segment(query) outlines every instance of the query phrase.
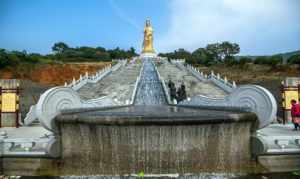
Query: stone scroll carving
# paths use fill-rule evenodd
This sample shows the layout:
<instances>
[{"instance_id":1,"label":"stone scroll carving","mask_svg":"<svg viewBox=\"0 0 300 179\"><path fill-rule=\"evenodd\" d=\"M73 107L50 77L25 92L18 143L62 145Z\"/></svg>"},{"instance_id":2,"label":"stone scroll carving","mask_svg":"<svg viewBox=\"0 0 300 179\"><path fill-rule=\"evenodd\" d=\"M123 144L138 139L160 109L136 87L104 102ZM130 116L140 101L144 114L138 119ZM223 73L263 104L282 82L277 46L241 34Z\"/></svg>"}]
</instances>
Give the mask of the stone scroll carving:
<instances>
[{"instance_id":1,"label":"stone scroll carving","mask_svg":"<svg viewBox=\"0 0 300 179\"><path fill-rule=\"evenodd\" d=\"M193 97L189 100L184 100L177 105L194 106L200 106L231 107L235 107L243 109L254 113L258 116L259 122L259 128L265 127L271 123L276 117L277 109L277 104L275 99L273 95L266 89L260 86L256 85L242 85L235 89L234 91L224 98L210 98L205 96L201 96L201 95Z\"/></svg>"},{"instance_id":2,"label":"stone scroll carving","mask_svg":"<svg viewBox=\"0 0 300 179\"><path fill-rule=\"evenodd\" d=\"M38 104L32 105L24 120L24 125L29 125L33 123L38 118L46 129L52 130L51 125L46 119L51 119L56 116L58 111L62 109L67 109L70 107L74 108L81 107L100 107L107 106L120 105L119 102L105 96L100 98L84 101L80 99L76 92L82 87L88 83L97 83L106 76L110 74L111 72L119 70L121 67L126 65L128 60L126 59L121 59L117 60L117 64L113 66L110 65L99 71L96 74L92 75L85 74L84 76L80 75L80 77L77 81L74 77L73 80L70 84L65 83L65 87L55 87L50 89L41 95L40 99Z\"/></svg>"},{"instance_id":3,"label":"stone scroll carving","mask_svg":"<svg viewBox=\"0 0 300 179\"><path fill-rule=\"evenodd\" d=\"M75 91L70 88L66 87L55 87L48 90L44 93L41 96L37 104L36 105L36 109L35 111L36 115L40 122L43 127L51 131L55 130L55 126L54 121L55 116L59 114L60 110L65 109L78 108L80 107L82 103L79 97L76 93Z\"/></svg>"},{"instance_id":4,"label":"stone scroll carving","mask_svg":"<svg viewBox=\"0 0 300 179\"><path fill-rule=\"evenodd\" d=\"M97 107L110 106L121 105L112 99L108 97L102 97L97 99L93 99L85 101L80 98L76 91L69 87L55 87L48 90L42 94L37 104L31 108L30 112L27 115L25 119L25 124L29 124L36 119L38 119L43 127L51 131L55 132L56 130L54 119L60 112L60 111L64 109L86 108Z\"/></svg>"}]
</instances>

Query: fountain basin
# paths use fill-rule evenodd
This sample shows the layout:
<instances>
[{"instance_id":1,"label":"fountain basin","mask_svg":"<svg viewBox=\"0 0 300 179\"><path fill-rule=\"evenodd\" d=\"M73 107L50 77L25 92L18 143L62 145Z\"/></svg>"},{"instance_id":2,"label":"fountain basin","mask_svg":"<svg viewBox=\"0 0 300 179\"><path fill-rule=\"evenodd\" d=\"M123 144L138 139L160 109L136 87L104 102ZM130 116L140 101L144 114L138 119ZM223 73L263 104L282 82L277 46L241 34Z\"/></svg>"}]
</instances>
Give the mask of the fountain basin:
<instances>
[{"instance_id":1,"label":"fountain basin","mask_svg":"<svg viewBox=\"0 0 300 179\"><path fill-rule=\"evenodd\" d=\"M61 157L56 159L46 158L3 158L3 165L2 173L13 175L33 176L48 175L54 176L69 175L128 175L143 172L147 174L181 174L207 172L249 172L249 168L253 167L254 162L251 157L250 139L257 126L257 118L255 114L236 110L220 110L204 109L163 105L164 106L129 106L105 108L83 109L64 110L55 120L59 131L58 135L61 142Z\"/></svg>"},{"instance_id":2,"label":"fountain basin","mask_svg":"<svg viewBox=\"0 0 300 179\"><path fill-rule=\"evenodd\" d=\"M252 164L250 149L250 137L255 128L257 119L255 114L236 111L224 111L168 106L128 106L126 107L96 110L91 111L84 109L70 110L66 111L56 119L59 128L62 144L62 158L64 165L66 171L73 172L68 174L88 175L92 174L111 175L119 175L143 172L151 174L190 173L196 173L202 171L221 171L226 172L239 171Z\"/></svg>"}]
</instances>

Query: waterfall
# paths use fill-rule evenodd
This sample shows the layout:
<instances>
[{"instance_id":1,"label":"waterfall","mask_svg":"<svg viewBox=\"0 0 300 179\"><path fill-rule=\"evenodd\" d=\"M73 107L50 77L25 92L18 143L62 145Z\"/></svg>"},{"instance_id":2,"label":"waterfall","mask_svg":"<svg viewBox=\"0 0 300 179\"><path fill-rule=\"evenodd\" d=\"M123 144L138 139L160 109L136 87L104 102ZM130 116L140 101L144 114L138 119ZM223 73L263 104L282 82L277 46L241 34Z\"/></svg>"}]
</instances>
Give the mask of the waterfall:
<instances>
[{"instance_id":1,"label":"waterfall","mask_svg":"<svg viewBox=\"0 0 300 179\"><path fill-rule=\"evenodd\" d=\"M148 58L144 58L143 60L144 66L143 70L141 73L140 82L138 86L136 97L134 104L137 105L160 105L167 104L166 98L163 89L162 85L160 81L153 63L152 59Z\"/></svg>"},{"instance_id":2,"label":"waterfall","mask_svg":"<svg viewBox=\"0 0 300 179\"><path fill-rule=\"evenodd\" d=\"M150 125L143 126L137 125L124 126L106 125L95 125L73 124L63 125L62 141L64 161L64 172L69 172L81 174L125 175L132 174L136 174L142 171L147 174L181 174L207 172L239 172L244 171L251 163L250 146L249 142L251 123L236 122L234 123L226 123L199 125L162 125L164 126ZM77 171L71 171L76 167Z\"/></svg>"}]
</instances>

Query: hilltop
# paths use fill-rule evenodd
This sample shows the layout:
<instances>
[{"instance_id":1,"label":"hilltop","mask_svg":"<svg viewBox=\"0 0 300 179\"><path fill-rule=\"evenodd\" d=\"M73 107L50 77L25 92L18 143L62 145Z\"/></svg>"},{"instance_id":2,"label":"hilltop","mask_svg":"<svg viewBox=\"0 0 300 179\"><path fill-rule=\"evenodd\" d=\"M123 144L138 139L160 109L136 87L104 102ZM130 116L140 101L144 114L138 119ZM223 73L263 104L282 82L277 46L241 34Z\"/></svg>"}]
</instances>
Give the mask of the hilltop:
<instances>
[{"instance_id":1,"label":"hilltop","mask_svg":"<svg viewBox=\"0 0 300 179\"><path fill-rule=\"evenodd\" d=\"M283 60L284 63L286 63L287 59L288 59L292 56L295 55L300 54L300 50L296 50L296 51L287 52L283 53L279 53L271 55L261 55L266 57L275 56L281 56ZM262 56L246 55L238 55L236 56L235 57L235 58L240 59L243 57L251 58L253 60L259 57L260 57Z\"/></svg>"}]
</instances>

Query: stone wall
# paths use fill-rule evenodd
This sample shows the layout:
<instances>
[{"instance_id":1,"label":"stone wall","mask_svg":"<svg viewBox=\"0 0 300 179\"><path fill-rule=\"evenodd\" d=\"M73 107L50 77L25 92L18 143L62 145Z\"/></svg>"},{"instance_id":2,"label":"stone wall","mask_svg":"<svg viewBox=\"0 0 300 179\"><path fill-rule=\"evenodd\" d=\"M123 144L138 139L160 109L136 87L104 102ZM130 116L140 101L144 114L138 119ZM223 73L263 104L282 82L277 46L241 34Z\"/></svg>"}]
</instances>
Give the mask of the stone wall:
<instances>
[{"instance_id":1,"label":"stone wall","mask_svg":"<svg viewBox=\"0 0 300 179\"><path fill-rule=\"evenodd\" d=\"M228 171L242 171L252 164L250 149L250 143L251 127L256 119L252 116L252 120L236 122L226 123L204 124L192 124L156 125L150 124L133 125L129 124L121 125L106 124L84 123L60 123L60 129L62 141L62 158L64 165L64 171L73 171L66 174L84 174L89 175L94 174L113 175L138 173L142 171L148 174L193 173L204 171Z\"/></svg>"},{"instance_id":2,"label":"stone wall","mask_svg":"<svg viewBox=\"0 0 300 179\"><path fill-rule=\"evenodd\" d=\"M221 119L213 120L208 116L204 118L203 116L198 119L146 119L123 119L105 120L95 117L95 119L71 120L58 119L59 128L61 140L61 157L57 158L3 158L3 168L0 173L8 175L38 176L85 175L121 175L136 174L140 172L147 174L179 174L209 172L249 172L249 168L253 168L255 162L251 160L250 145L250 137L257 119L255 115L250 113L233 113ZM231 120L227 118L231 116Z\"/></svg>"}]
</instances>

